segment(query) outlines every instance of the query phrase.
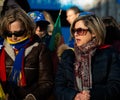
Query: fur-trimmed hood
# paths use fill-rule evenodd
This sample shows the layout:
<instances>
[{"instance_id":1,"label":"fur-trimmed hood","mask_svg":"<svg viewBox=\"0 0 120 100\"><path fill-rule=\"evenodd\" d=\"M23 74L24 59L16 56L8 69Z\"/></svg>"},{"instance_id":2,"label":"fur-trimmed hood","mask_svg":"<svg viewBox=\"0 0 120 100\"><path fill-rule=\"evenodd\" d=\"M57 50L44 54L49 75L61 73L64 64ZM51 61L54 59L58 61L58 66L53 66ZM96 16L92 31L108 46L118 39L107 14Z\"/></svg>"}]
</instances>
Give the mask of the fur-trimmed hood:
<instances>
[{"instance_id":1,"label":"fur-trimmed hood","mask_svg":"<svg viewBox=\"0 0 120 100\"><path fill-rule=\"evenodd\" d=\"M72 50L74 49L65 44L61 44L58 48L57 53L58 58L59 56L59 60L61 56L64 51L68 49L72 49Z\"/></svg>"}]
</instances>

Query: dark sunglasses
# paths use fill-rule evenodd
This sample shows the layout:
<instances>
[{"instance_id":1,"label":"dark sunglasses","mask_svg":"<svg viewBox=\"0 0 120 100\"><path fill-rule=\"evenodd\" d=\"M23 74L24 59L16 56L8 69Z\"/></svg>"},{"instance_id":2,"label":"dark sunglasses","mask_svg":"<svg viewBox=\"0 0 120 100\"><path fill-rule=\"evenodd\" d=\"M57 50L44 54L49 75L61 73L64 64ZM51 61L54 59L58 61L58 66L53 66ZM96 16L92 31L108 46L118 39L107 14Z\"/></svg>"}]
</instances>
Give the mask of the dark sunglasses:
<instances>
[{"instance_id":1,"label":"dark sunglasses","mask_svg":"<svg viewBox=\"0 0 120 100\"><path fill-rule=\"evenodd\" d=\"M88 33L86 32L90 30L88 29L76 28L78 29L72 29L72 34L74 35L76 33L79 35L83 36L87 34Z\"/></svg>"},{"instance_id":2,"label":"dark sunglasses","mask_svg":"<svg viewBox=\"0 0 120 100\"><path fill-rule=\"evenodd\" d=\"M25 31L23 30L19 30L21 31L16 31L13 33L9 31L5 32L5 35L8 37L12 37L13 34L15 37L19 37L24 35Z\"/></svg>"}]
</instances>

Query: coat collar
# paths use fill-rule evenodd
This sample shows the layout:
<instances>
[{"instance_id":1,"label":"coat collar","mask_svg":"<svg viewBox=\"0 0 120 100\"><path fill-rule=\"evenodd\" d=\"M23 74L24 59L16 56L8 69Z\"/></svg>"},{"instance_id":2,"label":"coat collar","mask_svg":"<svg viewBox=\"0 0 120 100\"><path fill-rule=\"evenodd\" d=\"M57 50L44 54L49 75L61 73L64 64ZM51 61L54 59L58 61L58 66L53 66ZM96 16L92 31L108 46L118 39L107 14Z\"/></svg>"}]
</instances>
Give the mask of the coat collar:
<instances>
[{"instance_id":1,"label":"coat collar","mask_svg":"<svg viewBox=\"0 0 120 100\"><path fill-rule=\"evenodd\" d=\"M14 50L10 44L5 40L4 39L4 44L3 42L4 48L7 54L11 57L14 62L15 58L15 54ZM40 43L36 42L35 43L26 48L25 52L25 56L27 56L29 54L33 47L38 46L38 44Z\"/></svg>"}]
</instances>

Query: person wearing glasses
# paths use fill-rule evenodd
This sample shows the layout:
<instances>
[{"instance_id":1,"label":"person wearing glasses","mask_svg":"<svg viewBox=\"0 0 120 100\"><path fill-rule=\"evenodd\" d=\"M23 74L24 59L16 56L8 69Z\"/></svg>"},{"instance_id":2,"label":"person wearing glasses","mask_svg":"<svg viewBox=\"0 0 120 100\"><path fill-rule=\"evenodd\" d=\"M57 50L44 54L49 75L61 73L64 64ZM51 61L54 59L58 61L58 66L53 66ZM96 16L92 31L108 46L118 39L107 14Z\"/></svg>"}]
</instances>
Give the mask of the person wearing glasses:
<instances>
[{"instance_id":1,"label":"person wearing glasses","mask_svg":"<svg viewBox=\"0 0 120 100\"><path fill-rule=\"evenodd\" d=\"M54 91L56 96L56 100L119 100L120 98L120 60L116 51L111 45L106 45L105 46L104 41L106 34L105 26L100 18L94 14L86 13L82 14L75 20L71 26L71 33L73 36L75 40L74 51L68 48L69 49L64 50L60 57L61 57L60 61L59 61L57 73L55 79L55 87Z\"/></svg>"},{"instance_id":2,"label":"person wearing glasses","mask_svg":"<svg viewBox=\"0 0 120 100\"><path fill-rule=\"evenodd\" d=\"M1 19L0 28L0 33L4 40L2 49L0 53L0 58L1 56L0 63L0 81L2 84L5 93L7 97L7 100L47 100L53 88L53 69L52 62L50 58L50 52L45 45L36 41L34 37L35 31L35 24L33 21L22 9L18 8L13 8L15 9L9 9Z\"/></svg>"}]
</instances>

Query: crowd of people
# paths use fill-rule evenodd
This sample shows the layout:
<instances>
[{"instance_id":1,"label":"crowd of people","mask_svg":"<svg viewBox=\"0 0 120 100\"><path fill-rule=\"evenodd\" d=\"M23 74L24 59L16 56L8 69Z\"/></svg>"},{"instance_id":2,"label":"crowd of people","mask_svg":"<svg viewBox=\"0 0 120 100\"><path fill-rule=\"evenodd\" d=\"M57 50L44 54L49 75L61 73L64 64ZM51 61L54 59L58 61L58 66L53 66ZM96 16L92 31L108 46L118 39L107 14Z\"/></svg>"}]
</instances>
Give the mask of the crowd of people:
<instances>
[{"instance_id":1,"label":"crowd of people","mask_svg":"<svg viewBox=\"0 0 120 100\"><path fill-rule=\"evenodd\" d=\"M70 25L70 41L66 44L63 42L60 46L55 49L55 54L57 57L57 61L53 55L53 51L49 50L49 45L52 35L54 28L54 23L52 17L48 12L44 11L33 11L27 12L19 6L13 5L9 5L8 9L1 13L0 22L0 92L3 96L0 95L0 100L119 100L120 98L120 28L119 24L112 16L108 16L100 18L93 12L89 12L81 11L77 6L73 6L66 10L66 19Z\"/></svg>"}]
</instances>

